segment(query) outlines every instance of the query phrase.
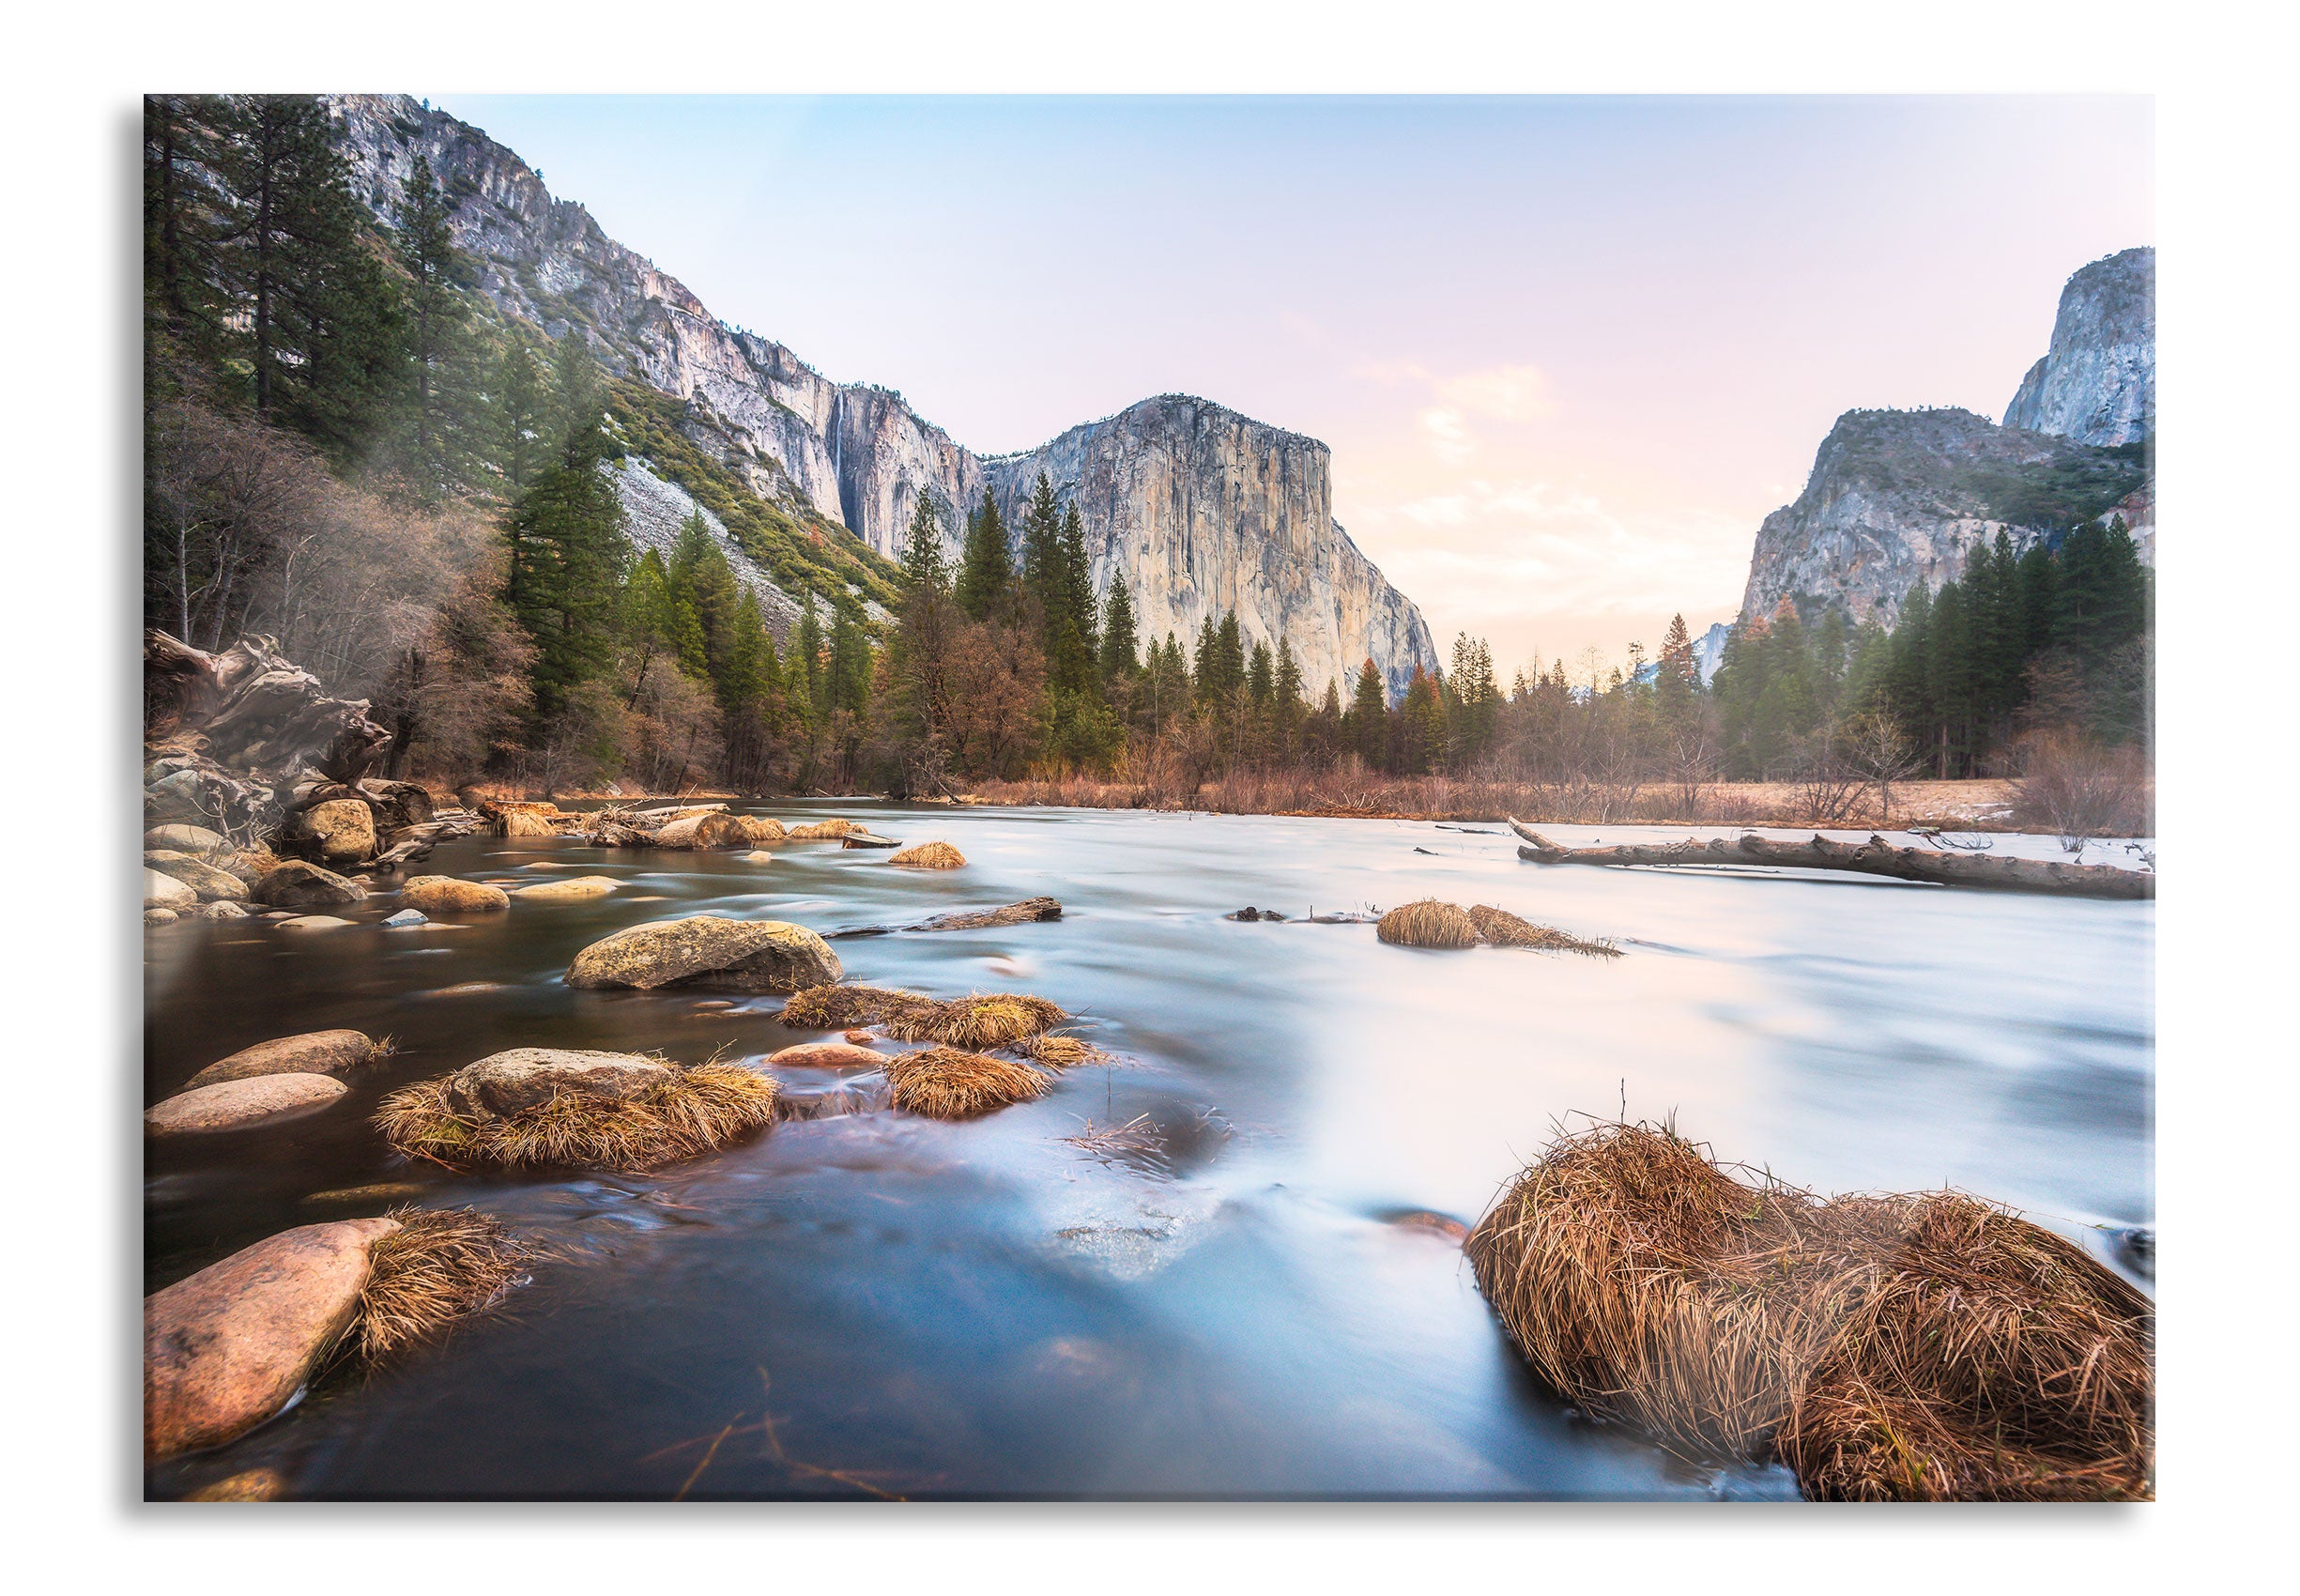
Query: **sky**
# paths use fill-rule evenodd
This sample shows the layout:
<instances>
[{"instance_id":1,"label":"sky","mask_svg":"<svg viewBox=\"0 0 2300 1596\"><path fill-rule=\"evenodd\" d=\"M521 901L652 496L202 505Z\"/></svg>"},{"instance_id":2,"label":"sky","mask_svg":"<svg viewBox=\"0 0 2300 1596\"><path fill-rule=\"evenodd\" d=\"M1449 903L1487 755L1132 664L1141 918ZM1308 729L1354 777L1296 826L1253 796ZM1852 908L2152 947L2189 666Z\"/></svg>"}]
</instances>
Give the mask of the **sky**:
<instances>
[{"instance_id":1,"label":"sky","mask_svg":"<svg viewBox=\"0 0 2300 1596\"><path fill-rule=\"evenodd\" d=\"M1422 611L1445 653L1457 631L1488 638L1502 675L1539 658L1657 646L1673 612L1699 631L1737 611L1758 523L1797 496L1832 419L1848 408L1957 405L1999 420L2024 372L2046 349L2061 285L2082 264L2154 238L2153 103L2144 97L1231 98L443 97L431 100L525 157L558 197L581 201L608 233L688 285L720 319L781 341L830 378L899 389L920 414L980 453L1018 450L1158 392L1191 392L1331 445L1336 519Z\"/></svg>"}]
</instances>

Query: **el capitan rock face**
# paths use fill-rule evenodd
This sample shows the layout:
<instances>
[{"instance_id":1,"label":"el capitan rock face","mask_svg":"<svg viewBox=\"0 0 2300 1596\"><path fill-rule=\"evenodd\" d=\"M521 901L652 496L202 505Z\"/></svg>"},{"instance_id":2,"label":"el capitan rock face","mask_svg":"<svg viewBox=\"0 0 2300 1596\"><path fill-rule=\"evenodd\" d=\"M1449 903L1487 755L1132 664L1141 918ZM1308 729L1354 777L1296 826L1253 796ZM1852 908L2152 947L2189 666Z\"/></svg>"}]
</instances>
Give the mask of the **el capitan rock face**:
<instances>
[{"instance_id":1,"label":"el capitan rock face","mask_svg":"<svg viewBox=\"0 0 2300 1596\"><path fill-rule=\"evenodd\" d=\"M2110 446L2135 442L2153 435L2155 426L2154 249L2144 247L2127 250L2083 267L2067 281L2059 302L2049 350L2028 373L2004 414L2004 426L2047 433L2084 444Z\"/></svg>"},{"instance_id":2,"label":"el capitan rock face","mask_svg":"<svg viewBox=\"0 0 2300 1596\"><path fill-rule=\"evenodd\" d=\"M921 496L937 507L950 555L958 554L965 512L988 486L1008 510L1044 468L1062 498L1081 507L1099 596L1115 570L1127 576L1144 639L1173 631L1188 643L1204 617L1234 607L1248 642L1289 637L1313 697L1372 657L1398 696L1417 665L1434 669L1439 657L1422 617L1333 522L1326 446L1191 397L1153 398L1017 455L985 459L965 449L887 388L830 382L781 344L722 324L681 284L606 235L581 206L554 198L527 162L477 130L402 96L330 96L346 132L355 192L390 222L420 152L452 200L456 243L474 259L480 293L555 338L582 336L606 368L688 403L689 437L760 496L843 527L876 553L894 559ZM623 470L617 483L643 541L659 545L687 507L645 474ZM798 604L714 527L743 579L759 591L778 634L795 619Z\"/></svg>"}]
</instances>

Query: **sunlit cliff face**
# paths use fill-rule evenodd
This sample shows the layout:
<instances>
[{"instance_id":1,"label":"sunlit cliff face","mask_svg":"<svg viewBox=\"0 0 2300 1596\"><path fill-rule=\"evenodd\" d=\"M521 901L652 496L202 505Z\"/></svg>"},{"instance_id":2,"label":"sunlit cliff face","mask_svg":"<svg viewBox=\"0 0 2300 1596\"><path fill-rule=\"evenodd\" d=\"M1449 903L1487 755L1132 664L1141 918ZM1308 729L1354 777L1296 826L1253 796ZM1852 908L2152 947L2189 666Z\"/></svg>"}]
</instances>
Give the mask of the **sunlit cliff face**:
<instances>
[{"instance_id":1,"label":"sunlit cliff face","mask_svg":"<svg viewBox=\"0 0 2300 1596\"><path fill-rule=\"evenodd\" d=\"M1674 610L1698 630L1737 608L1757 523L1796 496L1833 420L1848 408L1958 405L1993 418L2047 345L2062 284L2081 264L2153 238L2152 114L2145 99L1333 100L560 100L449 96L444 105L514 147L725 316L800 348L835 380L889 383L953 437L984 453L1027 448L1155 393L1189 392L1332 446L1335 517L1426 616L1442 652L1461 629L1490 637L1499 664L1657 640Z\"/></svg>"}]
</instances>

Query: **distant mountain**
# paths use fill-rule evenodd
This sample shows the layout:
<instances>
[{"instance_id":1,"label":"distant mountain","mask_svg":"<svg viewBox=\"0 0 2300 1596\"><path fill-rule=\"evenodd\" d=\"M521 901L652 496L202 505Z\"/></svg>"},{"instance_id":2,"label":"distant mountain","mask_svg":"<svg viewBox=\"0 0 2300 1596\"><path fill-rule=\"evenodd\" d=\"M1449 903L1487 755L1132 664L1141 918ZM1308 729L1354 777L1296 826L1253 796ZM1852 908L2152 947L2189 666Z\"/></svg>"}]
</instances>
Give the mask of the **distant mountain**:
<instances>
[{"instance_id":1,"label":"distant mountain","mask_svg":"<svg viewBox=\"0 0 2300 1596\"><path fill-rule=\"evenodd\" d=\"M1247 641L1289 639L1313 695L1332 679L1343 687L1370 656L1399 698L1416 668L1435 670L1439 655L1424 620L1332 520L1328 448L1191 396L1155 397L1016 456L980 457L917 415L894 390L829 381L783 345L721 322L682 284L606 234L581 206L554 198L524 160L475 129L404 96L332 96L347 137L355 188L381 219L392 221L418 153L425 156L452 204L456 242L477 264L479 293L551 338L581 337L608 370L679 403L668 434L635 450L648 468L618 475L634 523L651 529L685 496L716 499L715 536L751 559L744 576L765 593L778 624L798 613L787 591L789 570L805 568L806 540L849 539L863 567L829 560L860 597L885 591L881 558L893 560L920 497L935 505L955 559L966 510L987 487L1010 510L1045 469L1063 501L1081 508L1098 595L1123 572L1146 637L1173 630L1189 642L1203 621L1234 607ZM727 501L729 483L755 504Z\"/></svg>"},{"instance_id":2,"label":"distant mountain","mask_svg":"<svg viewBox=\"0 0 2300 1596\"><path fill-rule=\"evenodd\" d=\"M2001 425L1963 409L1848 411L1840 416L1820 448L1801 497L1766 518L1756 538L1741 616L1768 615L1786 599L1810 615L1836 607L1857 621L1894 622L1905 598L1921 582L1932 591L1961 575L1972 548L2003 531L2017 551L2053 538L2078 522L2121 515L2148 562L2154 559L2154 251L2125 251L2077 271L2062 295L2049 353L2030 370Z\"/></svg>"}]
</instances>

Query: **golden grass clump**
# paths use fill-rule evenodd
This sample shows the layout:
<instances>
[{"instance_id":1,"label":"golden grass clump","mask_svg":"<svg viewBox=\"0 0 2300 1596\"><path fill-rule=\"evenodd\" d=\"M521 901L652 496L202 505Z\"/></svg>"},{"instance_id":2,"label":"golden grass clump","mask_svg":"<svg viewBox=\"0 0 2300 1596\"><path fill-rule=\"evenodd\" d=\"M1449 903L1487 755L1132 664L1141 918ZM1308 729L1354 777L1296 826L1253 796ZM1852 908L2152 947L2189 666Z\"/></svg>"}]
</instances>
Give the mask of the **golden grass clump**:
<instances>
[{"instance_id":1,"label":"golden grass clump","mask_svg":"<svg viewBox=\"0 0 2300 1596\"><path fill-rule=\"evenodd\" d=\"M1376 935L1382 943L1411 947L1458 949L1475 946L1480 939L1479 929L1469 915L1458 906L1429 898L1395 908L1381 916L1376 927Z\"/></svg>"},{"instance_id":2,"label":"golden grass clump","mask_svg":"<svg viewBox=\"0 0 2300 1596\"><path fill-rule=\"evenodd\" d=\"M977 992L936 1005L932 1010L888 1016L883 1024L887 1035L901 1041L932 1041L969 1050L1007 1046L1036 1036L1073 1017L1050 1001L1026 994Z\"/></svg>"},{"instance_id":3,"label":"golden grass clump","mask_svg":"<svg viewBox=\"0 0 2300 1596\"><path fill-rule=\"evenodd\" d=\"M1482 940L1495 946L1534 948L1539 950L1570 952L1602 958L1621 958L1620 949L1608 941L1587 941L1553 928L1536 925L1499 908L1483 904L1472 906L1465 912Z\"/></svg>"},{"instance_id":4,"label":"golden grass clump","mask_svg":"<svg viewBox=\"0 0 2300 1596\"><path fill-rule=\"evenodd\" d=\"M843 819L833 818L790 828L788 833L789 838L798 840L839 839L853 832L864 829L855 822Z\"/></svg>"},{"instance_id":5,"label":"golden grass clump","mask_svg":"<svg viewBox=\"0 0 2300 1596\"><path fill-rule=\"evenodd\" d=\"M686 1067L631 1097L617 1100L562 1090L537 1107L511 1115L460 1115L450 1106L447 1076L403 1088L383 1097L373 1123L398 1150L460 1170L483 1165L575 1167L638 1171L713 1150L774 1120L775 1078L743 1067L713 1063Z\"/></svg>"},{"instance_id":6,"label":"golden grass clump","mask_svg":"<svg viewBox=\"0 0 2300 1596\"><path fill-rule=\"evenodd\" d=\"M891 1057L884 1069L895 1107L938 1119L954 1120L975 1116L1016 1102L1037 1098L1049 1088L1048 1077L1021 1062L945 1047Z\"/></svg>"},{"instance_id":7,"label":"golden grass clump","mask_svg":"<svg viewBox=\"0 0 2300 1596\"><path fill-rule=\"evenodd\" d=\"M945 869L963 867L967 862L959 851L946 841L933 840L906 848L891 855L887 862L891 865L920 868Z\"/></svg>"},{"instance_id":8,"label":"golden grass clump","mask_svg":"<svg viewBox=\"0 0 2300 1596\"><path fill-rule=\"evenodd\" d=\"M422 1209L401 1207L388 1214L400 1227L376 1241L371 1248L369 1272L343 1350L364 1363L376 1362L454 1319L488 1306L514 1284L539 1251L492 1217L466 1209Z\"/></svg>"},{"instance_id":9,"label":"golden grass clump","mask_svg":"<svg viewBox=\"0 0 2300 1596\"><path fill-rule=\"evenodd\" d=\"M1111 1054L1081 1037L1042 1034L1024 1037L1004 1045L1005 1050L1040 1065L1058 1069L1108 1062Z\"/></svg>"},{"instance_id":10,"label":"golden grass clump","mask_svg":"<svg viewBox=\"0 0 2300 1596\"><path fill-rule=\"evenodd\" d=\"M932 998L912 991L858 985L825 985L803 990L790 997L780 1014L781 1023L791 1028L822 1031L843 1030L865 1025L886 1024L903 1017L939 1011L942 1005Z\"/></svg>"},{"instance_id":11,"label":"golden grass clump","mask_svg":"<svg viewBox=\"0 0 2300 1596\"><path fill-rule=\"evenodd\" d=\"M2153 1304L2140 1293L2069 1242L2003 1209L1955 1191L1823 1199L1764 1175L1740 1180L1671 1128L1608 1124L1557 1140L1502 1196L1464 1244L1479 1285L1525 1355L1556 1388L1592 1414L1638 1425L1674 1453L1696 1460L1776 1457L1796 1471L1808 1496L1832 1499L2138 1499L2153 1494Z\"/></svg>"}]
</instances>

